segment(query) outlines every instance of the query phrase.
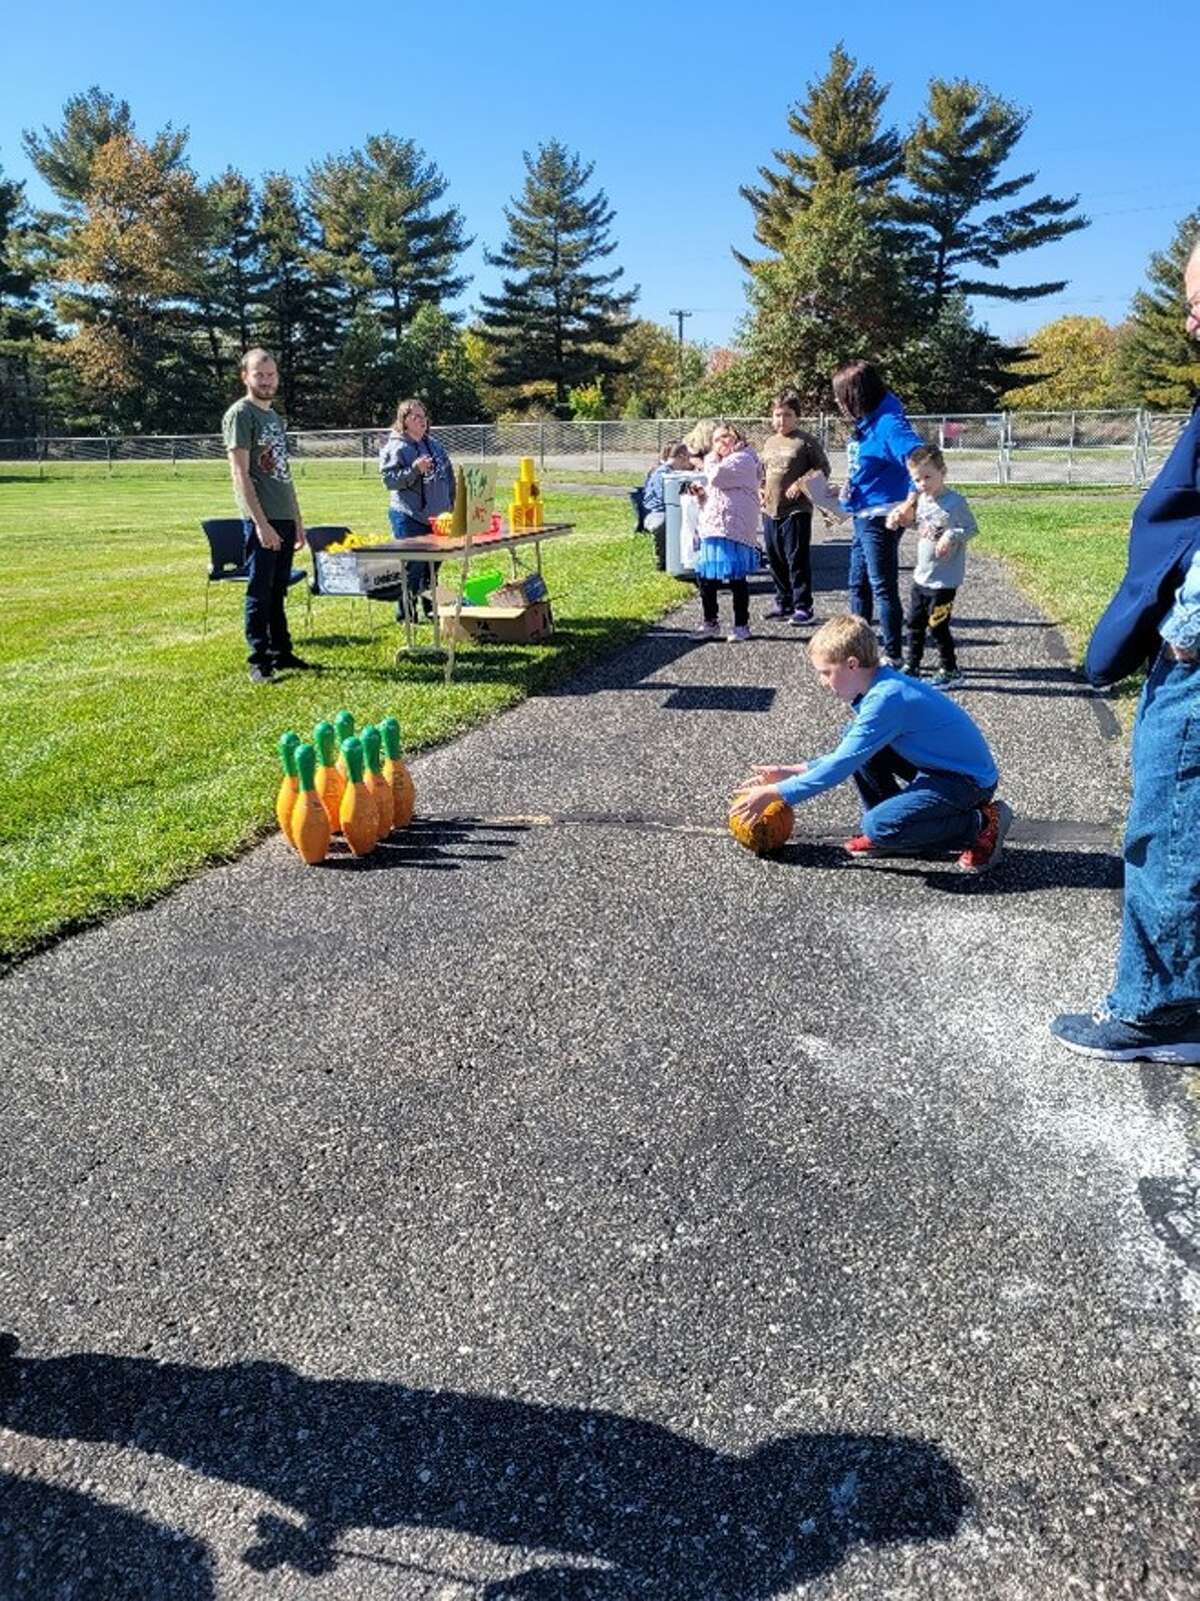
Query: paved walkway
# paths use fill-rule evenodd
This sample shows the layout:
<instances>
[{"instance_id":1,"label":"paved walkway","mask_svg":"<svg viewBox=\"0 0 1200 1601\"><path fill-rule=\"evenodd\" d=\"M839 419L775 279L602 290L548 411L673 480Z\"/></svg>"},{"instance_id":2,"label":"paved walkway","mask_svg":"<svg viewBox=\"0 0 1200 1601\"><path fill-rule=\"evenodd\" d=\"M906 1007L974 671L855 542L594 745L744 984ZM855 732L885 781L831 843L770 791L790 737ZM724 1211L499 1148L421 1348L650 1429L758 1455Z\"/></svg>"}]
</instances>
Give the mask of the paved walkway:
<instances>
[{"instance_id":1,"label":"paved walkway","mask_svg":"<svg viewBox=\"0 0 1200 1601\"><path fill-rule=\"evenodd\" d=\"M981 558L962 600L963 698L994 740L1018 820L1004 865L982 882L919 864L848 865L835 845L855 819L846 790L809 807L782 858L755 861L724 835L724 800L751 760L811 755L835 737L842 710L807 674L802 640L780 626L741 648L690 642L686 611L588 675L415 763L421 822L376 860L305 872L276 840L142 912L58 946L0 984L7 1075L0 1275L4 1321L22 1342L0 1379L0 1593L7 1598L401 1598L924 1601L1197 1596L1197 1271L1193 1103L1179 1074L1091 1065L1054 1049L1045 1020L1104 989L1117 927L1122 760L1106 709L1072 678L1053 629ZM821 612L841 606L845 545L818 546Z\"/></svg>"}]
</instances>

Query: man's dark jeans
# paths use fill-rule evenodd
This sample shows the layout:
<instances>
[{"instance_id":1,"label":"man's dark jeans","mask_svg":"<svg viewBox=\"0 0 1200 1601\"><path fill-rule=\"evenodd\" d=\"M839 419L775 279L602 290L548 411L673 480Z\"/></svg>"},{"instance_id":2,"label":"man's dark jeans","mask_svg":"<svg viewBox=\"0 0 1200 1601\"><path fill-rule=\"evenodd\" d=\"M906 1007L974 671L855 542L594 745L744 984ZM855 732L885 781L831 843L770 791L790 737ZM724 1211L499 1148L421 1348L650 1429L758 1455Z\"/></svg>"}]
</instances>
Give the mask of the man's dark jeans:
<instances>
[{"instance_id":1,"label":"man's dark jeans","mask_svg":"<svg viewBox=\"0 0 1200 1601\"><path fill-rule=\"evenodd\" d=\"M271 525L283 542L279 550L267 550L260 544L252 521L244 519L245 559L249 574L245 603L245 632L251 665L270 667L275 660L292 656L292 644L286 616L285 604L295 549L296 527L292 520L271 520Z\"/></svg>"},{"instance_id":2,"label":"man's dark jeans","mask_svg":"<svg viewBox=\"0 0 1200 1601\"><path fill-rule=\"evenodd\" d=\"M804 509L776 518L764 514L764 530L767 561L773 578L778 606L781 610L812 609L813 601L811 567L812 509Z\"/></svg>"}]
</instances>

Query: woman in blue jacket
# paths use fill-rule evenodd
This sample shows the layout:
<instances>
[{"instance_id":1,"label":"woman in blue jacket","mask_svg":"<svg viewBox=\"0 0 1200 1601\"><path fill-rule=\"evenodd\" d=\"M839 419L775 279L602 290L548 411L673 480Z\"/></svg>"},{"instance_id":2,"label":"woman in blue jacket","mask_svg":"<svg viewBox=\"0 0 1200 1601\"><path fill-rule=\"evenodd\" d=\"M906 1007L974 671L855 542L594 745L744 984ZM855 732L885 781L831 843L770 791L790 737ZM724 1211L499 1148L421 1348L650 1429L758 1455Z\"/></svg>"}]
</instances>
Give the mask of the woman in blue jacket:
<instances>
[{"instance_id":1,"label":"woman in blue jacket","mask_svg":"<svg viewBox=\"0 0 1200 1601\"><path fill-rule=\"evenodd\" d=\"M902 658L903 610L900 596L898 551L903 530L887 528L887 512L909 497L912 486L905 458L926 443L912 427L898 398L885 385L877 370L863 359L843 366L833 377L833 393L839 413L853 426L848 445L848 472L840 503L854 516L848 582L850 609L870 622L877 611L885 665L899 666Z\"/></svg>"},{"instance_id":2,"label":"woman in blue jacket","mask_svg":"<svg viewBox=\"0 0 1200 1601\"><path fill-rule=\"evenodd\" d=\"M389 491L389 518L395 540L429 535L431 518L452 509L455 497L455 473L447 451L429 432L429 418L423 403L415 398L400 401L395 423L379 453L379 469L384 485ZM408 588L412 598L426 590L437 570L423 561L408 564ZM426 612L431 608L428 596L422 596Z\"/></svg>"}]
</instances>

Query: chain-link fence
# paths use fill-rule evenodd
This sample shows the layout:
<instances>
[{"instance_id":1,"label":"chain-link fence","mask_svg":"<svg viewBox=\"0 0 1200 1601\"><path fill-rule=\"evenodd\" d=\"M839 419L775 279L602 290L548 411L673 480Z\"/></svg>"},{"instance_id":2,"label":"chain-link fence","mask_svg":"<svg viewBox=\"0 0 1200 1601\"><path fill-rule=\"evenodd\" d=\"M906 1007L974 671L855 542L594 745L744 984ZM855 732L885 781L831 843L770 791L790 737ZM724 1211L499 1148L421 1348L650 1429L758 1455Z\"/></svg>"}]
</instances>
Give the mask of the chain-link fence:
<instances>
[{"instance_id":1,"label":"chain-link fence","mask_svg":"<svg viewBox=\"0 0 1200 1601\"><path fill-rule=\"evenodd\" d=\"M1140 486L1151 480L1187 420L1187 414L1138 410L912 416L915 429L946 452L951 480L962 483ZM665 444L687 435L698 419L659 419L438 425L436 432L453 457L511 462L532 455L542 468L568 472L600 472L640 479ZM220 435L191 436L99 436L0 440L0 474L41 477L94 473L169 472L175 475L225 471L225 451ZM309 464L366 476L372 473L387 429L289 431L294 471L302 478ZM802 421L826 445L835 477L844 475L847 425L837 416L822 415ZM736 419L755 440L770 430L766 418Z\"/></svg>"}]
</instances>

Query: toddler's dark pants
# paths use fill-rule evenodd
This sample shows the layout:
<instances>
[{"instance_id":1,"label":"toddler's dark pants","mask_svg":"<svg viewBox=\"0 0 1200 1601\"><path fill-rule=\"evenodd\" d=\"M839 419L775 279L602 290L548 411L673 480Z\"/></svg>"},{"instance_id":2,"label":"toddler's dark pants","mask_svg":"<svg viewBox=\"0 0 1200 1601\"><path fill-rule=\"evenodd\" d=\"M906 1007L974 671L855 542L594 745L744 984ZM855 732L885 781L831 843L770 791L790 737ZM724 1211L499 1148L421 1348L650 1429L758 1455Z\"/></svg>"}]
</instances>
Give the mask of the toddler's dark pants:
<instances>
[{"instance_id":1,"label":"toddler's dark pants","mask_svg":"<svg viewBox=\"0 0 1200 1601\"><path fill-rule=\"evenodd\" d=\"M919 666L923 657L927 630L937 645L942 667L947 672L957 671L956 651L950 625L956 588L933 588L914 583L912 587L907 639L906 665Z\"/></svg>"}]
</instances>

